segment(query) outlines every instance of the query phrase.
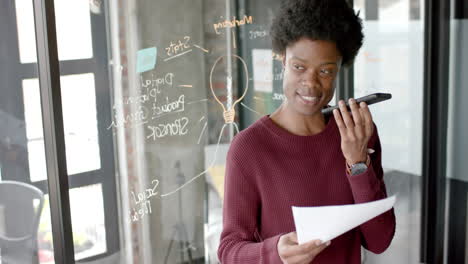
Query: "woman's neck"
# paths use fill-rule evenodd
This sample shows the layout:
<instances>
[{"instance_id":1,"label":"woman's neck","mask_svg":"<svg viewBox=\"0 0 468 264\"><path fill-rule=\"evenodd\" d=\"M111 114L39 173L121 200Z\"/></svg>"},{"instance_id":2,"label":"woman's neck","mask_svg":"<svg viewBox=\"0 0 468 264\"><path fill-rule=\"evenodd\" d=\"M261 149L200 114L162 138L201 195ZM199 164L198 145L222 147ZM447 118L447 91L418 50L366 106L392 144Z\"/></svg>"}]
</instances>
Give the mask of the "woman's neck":
<instances>
[{"instance_id":1,"label":"woman's neck","mask_svg":"<svg viewBox=\"0 0 468 264\"><path fill-rule=\"evenodd\" d=\"M288 108L283 104L274 112L270 116L274 123L284 129L293 134L303 136L308 136L317 134L324 130L328 121L321 112L309 115L305 115L294 111Z\"/></svg>"}]
</instances>

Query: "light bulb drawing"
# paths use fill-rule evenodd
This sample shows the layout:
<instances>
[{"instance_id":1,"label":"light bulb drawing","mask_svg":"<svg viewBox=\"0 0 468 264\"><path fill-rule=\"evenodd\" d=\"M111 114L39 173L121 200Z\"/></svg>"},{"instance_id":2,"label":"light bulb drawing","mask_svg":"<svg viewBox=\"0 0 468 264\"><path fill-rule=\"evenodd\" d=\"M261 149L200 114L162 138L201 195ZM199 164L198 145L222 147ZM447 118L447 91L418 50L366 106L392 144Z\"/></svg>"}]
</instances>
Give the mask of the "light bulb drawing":
<instances>
[{"instance_id":1,"label":"light bulb drawing","mask_svg":"<svg viewBox=\"0 0 468 264\"><path fill-rule=\"evenodd\" d=\"M218 137L218 141L214 153L214 157L205 170L194 177L174 190L168 193L162 194L161 197L165 197L174 194L178 191L182 189L189 184L194 181L208 172L210 168L214 167L216 163L216 159L219 147L224 130L228 125L233 125L236 129L237 133L239 133L238 125L234 122L235 118L235 107L246 95L248 91L249 77L247 65L241 57L237 55L223 55L216 59L211 69L209 82L211 91L215 99L221 107L223 111L223 116L225 123L222 127ZM246 79L243 95L233 102L232 87L232 77L230 74L226 78L226 82L227 94L226 107L224 105L214 92L212 79L214 70L219 62L224 58L230 56L231 56L240 61L245 73L245 81ZM203 134L204 128L202 132Z\"/></svg>"},{"instance_id":2,"label":"light bulb drawing","mask_svg":"<svg viewBox=\"0 0 468 264\"><path fill-rule=\"evenodd\" d=\"M214 63L210 72L210 88L213 95L215 99L221 106L223 110L223 116L225 121L225 125L228 124L235 124L236 128L239 133L237 125L234 123L235 117L235 105L241 101L246 95L248 90L249 78L248 70L247 65L241 57L237 55L230 55L239 60L244 69L246 78L244 79L246 80L245 85L244 92L241 97L237 99L234 103L232 103L233 99L232 90L232 76L229 74L226 78L227 93L227 97L226 108L224 105L214 92L212 78L214 70L217 65L221 59L222 59L228 56L224 55L219 57Z\"/></svg>"}]
</instances>

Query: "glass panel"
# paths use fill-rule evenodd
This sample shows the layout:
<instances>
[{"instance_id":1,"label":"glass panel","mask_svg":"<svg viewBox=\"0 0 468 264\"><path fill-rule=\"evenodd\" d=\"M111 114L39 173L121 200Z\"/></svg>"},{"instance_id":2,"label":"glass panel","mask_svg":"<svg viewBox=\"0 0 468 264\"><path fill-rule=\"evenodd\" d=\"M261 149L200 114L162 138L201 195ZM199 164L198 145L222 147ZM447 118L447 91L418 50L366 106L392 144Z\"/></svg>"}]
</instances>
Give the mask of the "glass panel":
<instances>
[{"instance_id":1,"label":"glass panel","mask_svg":"<svg viewBox=\"0 0 468 264\"><path fill-rule=\"evenodd\" d=\"M241 1L243 6L236 9L234 1L128 1L110 1L107 10L96 1L92 1L91 12L92 32L110 32L91 36L96 60L71 62L63 67L61 78L67 150L75 142L77 152L68 156L98 162L94 171L83 170L81 177L70 177L71 207L76 249L86 248L74 257L84 262L92 258L99 262L120 263L185 263L191 261L201 263L218 263L217 252L222 225L222 212L225 160L230 141L238 131L240 122L245 128L262 116L275 110L283 101L281 62L280 56L271 52L268 26L282 1ZM401 56L408 53L403 39L409 35L407 22L397 22L396 28L387 28L385 23L377 30L368 32L370 41L376 41L372 34L391 34L400 37L392 43ZM393 178L418 179L411 174L421 174L415 157L411 164L401 160L390 166L391 158L385 161L389 173L398 169ZM406 145L401 146L382 128L386 151L390 153L405 147L404 153L412 151L419 156L418 149L414 150ZM64 15L57 4L57 17L62 17L74 26L66 28L72 32L88 25L75 22L71 16ZM400 207L410 220L419 219L413 203ZM408 87L407 74L390 85ZM391 81L381 74L373 79L375 84L387 84ZM83 149L84 143L76 137L91 139L93 149ZM374 53L374 42L365 47L372 51L371 60L386 49ZM76 51L87 47L77 47L59 38L59 45L75 47ZM361 78L356 78L357 86L372 87ZM421 50L422 40L416 37L415 46ZM84 219L83 211L99 220ZM76 79L64 74L71 71L77 74ZM381 117L376 112L376 120L384 120L384 110ZM416 191L410 189L407 196L416 195ZM381 71L391 72L388 64ZM96 208L88 209L91 199ZM396 187L389 183L391 191L396 192ZM69 162L69 173L75 167ZM421 34L422 30L416 26L416 33ZM401 232L408 237L414 233ZM416 88L416 98L421 97ZM69 141L72 132L75 139ZM420 79L410 80L417 84ZM408 91L394 90L403 94ZM110 69L103 65L113 65ZM373 74L366 70L365 75Z\"/></svg>"},{"instance_id":2,"label":"glass panel","mask_svg":"<svg viewBox=\"0 0 468 264\"><path fill-rule=\"evenodd\" d=\"M70 190L70 199L72 219L74 247L75 253L75 259L78 260L106 252L106 239L104 217L104 212L102 196L102 189L100 184L83 187ZM49 196L45 195L44 204L48 206L44 210L39 226L39 241L41 248L44 248L43 256L44 263L48 263L53 259L51 222L49 204Z\"/></svg>"},{"instance_id":3,"label":"glass panel","mask_svg":"<svg viewBox=\"0 0 468 264\"><path fill-rule=\"evenodd\" d=\"M33 1L26 1L15 1L17 25L18 38L20 61L22 63L32 63L36 62L37 58L36 53L36 41L34 27L34 22Z\"/></svg>"},{"instance_id":4,"label":"glass panel","mask_svg":"<svg viewBox=\"0 0 468 264\"><path fill-rule=\"evenodd\" d=\"M378 129L383 151L382 158L383 171L388 194L399 194L395 208L397 223L395 236L389 249L379 256L365 251L363 263L419 263L420 216L421 212L420 203L421 184L422 132L423 65L423 47L424 19L410 19L410 6L417 6L412 2L424 2L417 0L397 0L377 1L356 1L355 9L361 11L361 16L365 18L363 22L365 39L364 44L355 61L355 98L372 93L392 93L392 100L370 106L371 112ZM412 10L414 14L419 14L421 10Z\"/></svg>"},{"instance_id":5,"label":"glass panel","mask_svg":"<svg viewBox=\"0 0 468 264\"><path fill-rule=\"evenodd\" d=\"M93 74L80 74L78 75L61 76L61 80L64 122L67 163L68 174L70 175L98 169L100 168L99 148L97 134L96 105L94 86L94 78ZM40 102L38 80L36 79L23 80L23 89L26 113L25 111L25 117L31 126L28 126L27 132L28 142L31 146L28 154L32 156L41 157L40 153L44 153L44 144L40 114ZM42 158L33 160L31 165L31 181L37 181L46 179L46 169L44 165L45 158L42 154Z\"/></svg>"},{"instance_id":6,"label":"glass panel","mask_svg":"<svg viewBox=\"0 0 468 264\"><path fill-rule=\"evenodd\" d=\"M91 33L90 10L90 1L86 0L73 1L59 0L55 0L57 38L58 44L58 54L60 60L69 60L93 58ZM27 63L36 62L35 35L34 30L33 1L24 1L16 1L16 13L18 30L19 48L20 59L21 63Z\"/></svg>"},{"instance_id":7,"label":"glass panel","mask_svg":"<svg viewBox=\"0 0 468 264\"><path fill-rule=\"evenodd\" d=\"M94 74L90 73L84 74L61 76L61 82L63 110L65 135L68 173L70 175L98 169L101 167L99 152L99 147L97 125L96 100L95 89L95 83Z\"/></svg>"},{"instance_id":8,"label":"glass panel","mask_svg":"<svg viewBox=\"0 0 468 264\"><path fill-rule=\"evenodd\" d=\"M31 24L33 20L32 8L25 8L22 4L27 1L18 1L17 6L14 1L3 1L0 10L0 16L2 20L0 27L0 48L2 52L2 65L11 65L7 67L2 67L0 74L0 189L0 263L53 263L53 248L52 237L47 237L43 231L51 229L49 204L47 200L48 187L44 148L42 138L42 115L40 105L39 89L32 91L25 88L26 79L37 78L37 64L24 65L19 62L19 49L24 47L18 43L17 34L21 34L22 28L18 26L15 17L15 8L23 8L21 18L25 24ZM34 42L28 42L34 39L34 32L30 32L31 36L26 40L32 50L36 49ZM36 61L35 52L30 52L25 55L32 61ZM32 182L34 178L42 181Z\"/></svg>"},{"instance_id":9,"label":"glass panel","mask_svg":"<svg viewBox=\"0 0 468 264\"><path fill-rule=\"evenodd\" d=\"M104 218L104 210L102 190L101 184L96 184L85 187L73 189L70 190L70 202L72 218L73 234L75 253L75 259L78 260L103 253L107 252L106 245L106 234Z\"/></svg>"},{"instance_id":10,"label":"glass panel","mask_svg":"<svg viewBox=\"0 0 468 264\"><path fill-rule=\"evenodd\" d=\"M446 263L468 263L468 252L467 248L468 244L467 236L468 224L468 176L466 172L468 171L468 164L466 160L468 153L467 147L468 143L468 106L465 99L468 98L468 91L465 86L468 81L468 51L466 48L468 44L468 7L466 1L460 0L452 0L452 10L450 48L450 56L448 72L449 74L448 104L447 157L447 199L448 199L446 220L447 230Z\"/></svg>"}]
</instances>

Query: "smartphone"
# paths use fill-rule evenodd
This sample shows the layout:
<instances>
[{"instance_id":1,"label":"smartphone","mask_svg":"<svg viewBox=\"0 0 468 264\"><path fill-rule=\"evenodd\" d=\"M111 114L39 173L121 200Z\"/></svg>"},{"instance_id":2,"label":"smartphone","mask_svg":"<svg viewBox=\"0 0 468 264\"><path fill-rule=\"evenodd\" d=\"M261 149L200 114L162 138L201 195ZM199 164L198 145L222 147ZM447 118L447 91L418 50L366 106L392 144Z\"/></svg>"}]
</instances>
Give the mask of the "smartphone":
<instances>
[{"instance_id":1,"label":"smartphone","mask_svg":"<svg viewBox=\"0 0 468 264\"><path fill-rule=\"evenodd\" d=\"M367 105L375 104L376 103L387 100L392 98L392 95L388 93L375 93L359 98L356 99L357 105L361 102L366 102ZM338 105L334 106L332 106L322 109L322 114L327 115L332 114L333 110L335 109L339 109ZM352 111L350 109L348 100L345 101L348 111Z\"/></svg>"}]
</instances>

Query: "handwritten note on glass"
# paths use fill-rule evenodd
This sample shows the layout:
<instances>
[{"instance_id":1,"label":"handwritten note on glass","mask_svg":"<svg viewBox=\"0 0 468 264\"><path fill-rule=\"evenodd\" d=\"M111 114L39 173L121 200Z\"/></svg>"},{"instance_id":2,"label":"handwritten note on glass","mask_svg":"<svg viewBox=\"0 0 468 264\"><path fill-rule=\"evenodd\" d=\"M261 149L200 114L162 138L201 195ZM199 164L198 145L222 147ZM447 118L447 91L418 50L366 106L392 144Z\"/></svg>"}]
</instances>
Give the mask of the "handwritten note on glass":
<instances>
[{"instance_id":1,"label":"handwritten note on glass","mask_svg":"<svg viewBox=\"0 0 468 264\"><path fill-rule=\"evenodd\" d=\"M137 70L136 68L137 73L140 73L148 71L154 69L156 64L157 54L157 50L156 46L151 48L143 49L138 51L137 54Z\"/></svg>"}]
</instances>

